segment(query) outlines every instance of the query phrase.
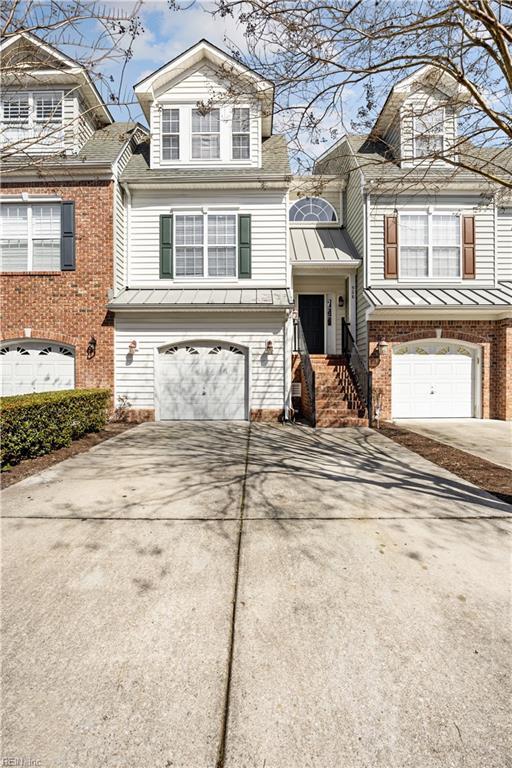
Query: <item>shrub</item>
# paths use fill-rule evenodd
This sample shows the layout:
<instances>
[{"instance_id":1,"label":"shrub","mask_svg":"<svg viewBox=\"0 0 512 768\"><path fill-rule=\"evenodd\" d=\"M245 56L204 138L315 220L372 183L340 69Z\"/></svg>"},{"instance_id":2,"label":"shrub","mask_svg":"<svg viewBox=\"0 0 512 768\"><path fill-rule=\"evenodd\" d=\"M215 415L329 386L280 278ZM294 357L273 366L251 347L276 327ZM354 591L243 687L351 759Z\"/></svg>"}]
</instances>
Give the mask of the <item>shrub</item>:
<instances>
[{"instance_id":1,"label":"shrub","mask_svg":"<svg viewBox=\"0 0 512 768\"><path fill-rule=\"evenodd\" d=\"M15 464L24 459L39 456L59 448L67 446L74 440L87 433L97 431L105 425L110 401L110 391L106 389L76 389L5 397L0 399L0 415L1 439L0 462L2 466Z\"/></svg>"}]
</instances>

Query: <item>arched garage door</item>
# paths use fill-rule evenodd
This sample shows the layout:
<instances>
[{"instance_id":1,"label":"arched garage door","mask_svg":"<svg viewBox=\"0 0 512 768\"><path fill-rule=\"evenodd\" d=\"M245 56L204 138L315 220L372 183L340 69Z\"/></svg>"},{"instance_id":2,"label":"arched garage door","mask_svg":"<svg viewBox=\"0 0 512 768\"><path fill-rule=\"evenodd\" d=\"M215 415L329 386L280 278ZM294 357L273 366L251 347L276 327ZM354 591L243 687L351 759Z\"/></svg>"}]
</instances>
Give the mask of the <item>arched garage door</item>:
<instances>
[{"instance_id":1,"label":"arched garage door","mask_svg":"<svg viewBox=\"0 0 512 768\"><path fill-rule=\"evenodd\" d=\"M393 351L392 370L392 418L468 418L475 416L475 369L476 359L475 350L458 342L425 342L417 341L395 346Z\"/></svg>"},{"instance_id":2,"label":"arched garage door","mask_svg":"<svg viewBox=\"0 0 512 768\"><path fill-rule=\"evenodd\" d=\"M74 388L75 374L75 362L73 350L64 345L56 343L21 340L0 345L0 359L2 396L61 390Z\"/></svg>"},{"instance_id":3,"label":"arched garage door","mask_svg":"<svg viewBox=\"0 0 512 768\"><path fill-rule=\"evenodd\" d=\"M160 419L165 420L242 420L247 418L247 356L243 349L230 343L210 342L191 342L172 346L159 352L156 376Z\"/></svg>"}]
</instances>

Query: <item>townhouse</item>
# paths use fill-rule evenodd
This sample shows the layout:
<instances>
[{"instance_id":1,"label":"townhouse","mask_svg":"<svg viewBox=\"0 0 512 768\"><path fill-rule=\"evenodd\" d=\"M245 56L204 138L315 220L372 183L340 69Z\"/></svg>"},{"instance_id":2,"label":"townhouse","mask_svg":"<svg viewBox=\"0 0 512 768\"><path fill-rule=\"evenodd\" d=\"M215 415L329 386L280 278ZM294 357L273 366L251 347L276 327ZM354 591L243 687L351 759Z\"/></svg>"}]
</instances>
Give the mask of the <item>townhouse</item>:
<instances>
[{"instance_id":1,"label":"townhouse","mask_svg":"<svg viewBox=\"0 0 512 768\"><path fill-rule=\"evenodd\" d=\"M394 87L369 138L346 136L319 159L312 177L292 176L284 138L273 133L273 85L204 39L141 81L134 89L148 126L114 122L85 71L57 51L25 34L8 42L11 49L32 47L35 62L26 89L4 78L1 139L4 146L0 244L3 315L1 355L3 394L87 386L108 386L127 419L280 419L299 409L319 427L367 423L369 413L388 418L458 416L512 418L512 208L475 174L456 173L439 163L424 169L420 148L429 127L416 136L415 104L433 99L438 141L451 142L457 118L425 70Z\"/></svg>"}]
</instances>

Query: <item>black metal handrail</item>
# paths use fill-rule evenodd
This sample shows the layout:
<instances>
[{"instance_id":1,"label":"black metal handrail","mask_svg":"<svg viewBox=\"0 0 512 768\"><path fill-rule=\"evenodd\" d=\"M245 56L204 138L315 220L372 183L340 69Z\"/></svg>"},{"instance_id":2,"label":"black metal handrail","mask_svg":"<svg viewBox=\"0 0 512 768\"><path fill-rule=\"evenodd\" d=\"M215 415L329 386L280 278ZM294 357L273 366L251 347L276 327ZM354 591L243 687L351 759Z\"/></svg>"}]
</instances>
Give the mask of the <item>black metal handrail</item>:
<instances>
[{"instance_id":1,"label":"black metal handrail","mask_svg":"<svg viewBox=\"0 0 512 768\"><path fill-rule=\"evenodd\" d=\"M372 423L372 374L365 363L358 349L347 322L342 317L342 352L345 357L357 390L359 395L367 410L370 427Z\"/></svg>"},{"instance_id":2,"label":"black metal handrail","mask_svg":"<svg viewBox=\"0 0 512 768\"><path fill-rule=\"evenodd\" d=\"M303 375L306 385L311 406L312 423L314 427L316 423L315 388L315 374L307 346L302 326L299 318L294 318L294 351L298 353L300 357Z\"/></svg>"}]
</instances>

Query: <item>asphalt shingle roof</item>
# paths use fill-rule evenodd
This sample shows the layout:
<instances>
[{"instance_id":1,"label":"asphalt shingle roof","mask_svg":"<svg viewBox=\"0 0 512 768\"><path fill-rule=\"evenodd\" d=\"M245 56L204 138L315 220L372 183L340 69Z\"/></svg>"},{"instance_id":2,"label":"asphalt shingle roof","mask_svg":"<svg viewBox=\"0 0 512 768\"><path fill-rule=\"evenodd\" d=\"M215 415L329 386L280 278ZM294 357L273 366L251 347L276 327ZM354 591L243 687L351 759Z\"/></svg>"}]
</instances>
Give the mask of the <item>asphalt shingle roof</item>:
<instances>
[{"instance_id":1,"label":"asphalt shingle roof","mask_svg":"<svg viewBox=\"0 0 512 768\"><path fill-rule=\"evenodd\" d=\"M149 144L145 142L138 146L123 172L121 182L137 182L163 180L187 180L202 179L221 180L228 176L252 181L268 177L286 176L291 173L289 164L287 146L285 138L279 135L273 135L262 142L262 168L197 168L188 166L183 168L151 169L149 165Z\"/></svg>"},{"instance_id":2,"label":"asphalt shingle roof","mask_svg":"<svg viewBox=\"0 0 512 768\"><path fill-rule=\"evenodd\" d=\"M379 140L374 140L362 135L349 135L347 139L351 149L357 159L366 181L397 182L412 183L417 182L426 183L431 182L435 183L464 182L474 184L477 191L489 185L488 181L477 173L460 168L442 167L421 167L401 166L393 157L387 145ZM499 166L503 169L500 173L506 173L508 168L512 172L512 148L494 147L481 148L468 144L466 151L467 161L476 167L480 164L484 167L487 163L490 171ZM316 173L333 174L346 173L347 151L343 143L316 164ZM461 159L464 160L464 148L461 148Z\"/></svg>"},{"instance_id":3,"label":"asphalt shingle roof","mask_svg":"<svg viewBox=\"0 0 512 768\"><path fill-rule=\"evenodd\" d=\"M2 169L6 172L17 169L49 167L67 167L72 168L83 164L96 165L109 165L115 162L125 143L129 140L136 130L142 127L136 122L116 122L103 128L97 130L86 142L78 153L73 155L65 155L55 154L12 157L2 162Z\"/></svg>"}]
</instances>

